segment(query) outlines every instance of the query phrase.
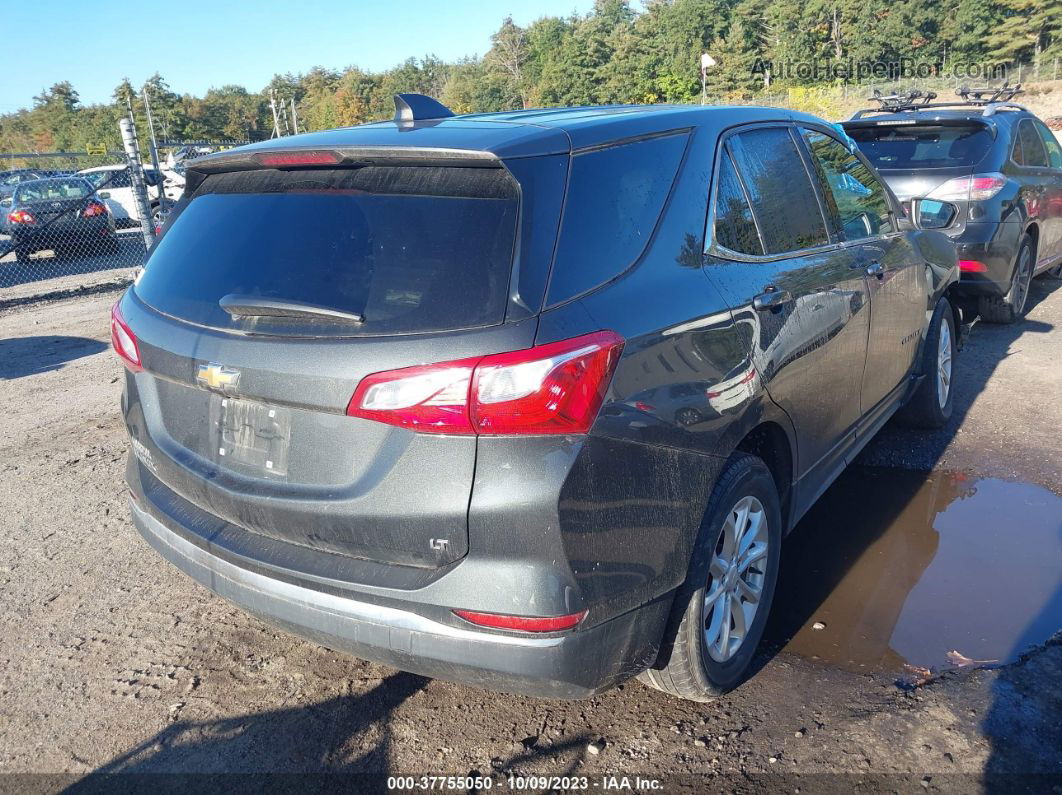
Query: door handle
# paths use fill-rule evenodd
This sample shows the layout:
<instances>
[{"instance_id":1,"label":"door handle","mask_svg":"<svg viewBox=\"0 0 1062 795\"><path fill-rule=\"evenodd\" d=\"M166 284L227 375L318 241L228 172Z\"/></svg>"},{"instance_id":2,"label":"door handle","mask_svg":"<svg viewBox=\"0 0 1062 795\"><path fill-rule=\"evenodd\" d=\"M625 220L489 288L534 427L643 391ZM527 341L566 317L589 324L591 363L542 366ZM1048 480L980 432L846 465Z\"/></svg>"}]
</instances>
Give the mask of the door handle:
<instances>
[{"instance_id":1,"label":"door handle","mask_svg":"<svg viewBox=\"0 0 1062 795\"><path fill-rule=\"evenodd\" d=\"M868 276L875 276L879 279L883 279L885 272L885 268L880 262L876 261L871 263L866 267L865 271Z\"/></svg>"},{"instance_id":2,"label":"door handle","mask_svg":"<svg viewBox=\"0 0 1062 795\"><path fill-rule=\"evenodd\" d=\"M791 293L787 290L778 290L772 287L768 287L764 292L758 295L753 298L753 308L759 311L771 310L779 308L793 300Z\"/></svg>"}]
</instances>

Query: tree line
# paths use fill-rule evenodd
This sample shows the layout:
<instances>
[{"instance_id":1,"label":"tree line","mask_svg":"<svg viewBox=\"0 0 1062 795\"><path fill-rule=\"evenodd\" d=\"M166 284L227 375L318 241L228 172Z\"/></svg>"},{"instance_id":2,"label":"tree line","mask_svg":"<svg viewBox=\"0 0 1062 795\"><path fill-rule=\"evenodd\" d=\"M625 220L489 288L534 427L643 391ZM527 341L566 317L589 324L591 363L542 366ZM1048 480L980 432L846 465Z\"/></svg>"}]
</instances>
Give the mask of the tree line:
<instances>
[{"instance_id":1,"label":"tree line","mask_svg":"<svg viewBox=\"0 0 1062 795\"><path fill-rule=\"evenodd\" d=\"M957 67L1049 62L1062 56L1062 4L1056 0L949 0L940 4L924 0L647 0L637 12L627 0L597 0L589 14L542 18L522 28L507 17L493 36L487 53L447 63L436 57L412 58L384 72L369 72L354 66L339 70L315 67L302 74L278 74L258 93L233 84L210 89L203 97L175 93L158 73L137 89L127 79L115 88L111 103L84 105L71 82L57 83L34 98L32 107L0 116L0 152L82 150L87 146L119 147L117 120L132 108L142 132L145 128L145 96L150 105L157 135L167 139L260 139L272 136L275 124L271 97L279 101L281 133L293 131L292 99L300 131L323 129L391 117L393 93L418 92L437 97L456 112L495 111L526 107L622 103L692 102L701 97L701 54L708 51L717 63L707 71L706 88L712 101L754 100L757 93L789 87L878 80L904 76L903 69L916 66L921 74L948 74Z\"/></svg>"}]
</instances>

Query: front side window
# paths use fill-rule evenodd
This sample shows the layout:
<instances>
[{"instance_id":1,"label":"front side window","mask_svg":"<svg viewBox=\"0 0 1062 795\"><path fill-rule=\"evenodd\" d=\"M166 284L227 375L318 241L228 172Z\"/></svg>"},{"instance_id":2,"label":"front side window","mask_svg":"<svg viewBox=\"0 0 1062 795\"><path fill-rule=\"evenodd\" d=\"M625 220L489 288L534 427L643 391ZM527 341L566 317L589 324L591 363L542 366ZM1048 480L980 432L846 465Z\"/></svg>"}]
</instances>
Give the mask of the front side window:
<instances>
[{"instance_id":1,"label":"front side window","mask_svg":"<svg viewBox=\"0 0 1062 795\"><path fill-rule=\"evenodd\" d=\"M1041 138L1047 152L1049 167L1057 169L1062 168L1062 147L1052 131L1044 124L1038 120L1034 120L1033 123Z\"/></svg>"},{"instance_id":2,"label":"front side window","mask_svg":"<svg viewBox=\"0 0 1062 795\"><path fill-rule=\"evenodd\" d=\"M827 231L810 178L788 128L772 127L752 130L735 135L728 142L738 172L747 191L767 255L816 247L828 243Z\"/></svg>"},{"instance_id":3,"label":"front side window","mask_svg":"<svg viewBox=\"0 0 1062 795\"><path fill-rule=\"evenodd\" d=\"M760 255L764 253L749 204L735 172L731 158L724 150L721 154L721 162L715 203L714 232L713 238L717 244L732 251L752 255Z\"/></svg>"},{"instance_id":4,"label":"front side window","mask_svg":"<svg viewBox=\"0 0 1062 795\"><path fill-rule=\"evenodd\" d=\"M869 167L834 138L817 131L805 129L803 134L820 180L829 210L838 219L844 240L858 240L876 236L891 231L890 208L884 189Z\"/></svg>"}]
</instances>

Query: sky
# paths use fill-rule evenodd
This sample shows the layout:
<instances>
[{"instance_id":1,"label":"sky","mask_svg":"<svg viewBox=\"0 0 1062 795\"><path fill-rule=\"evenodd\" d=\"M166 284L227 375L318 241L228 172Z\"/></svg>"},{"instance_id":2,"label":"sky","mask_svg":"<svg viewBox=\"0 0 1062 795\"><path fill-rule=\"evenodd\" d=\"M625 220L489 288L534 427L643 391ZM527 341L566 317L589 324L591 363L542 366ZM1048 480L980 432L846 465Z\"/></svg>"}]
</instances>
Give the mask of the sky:
<instances>
[{"instance_id":1,"label":"sky","mask_svg":"<svg viewBox=\"0 0 1062 795\"><path fill-rule=\"evenodd\" d=\"M54 83L69 79L85 104L109 102L114 88L127 76L137 87L158 70L175 92L202 95L211 87L237 83L253 91L261 90L275 73L304 72L316 65L338 69L354 64L368 71L381 71L412 57L434 54L447 61L486 52L491 37L507 14L522 26L542 16L584 14L592 8L592 0L375 0L334 0L330 3L317 0L258 0L243 3L222 1L200 4L131 4L114 0L91 3L62 0L58 2L7 2L0 17L0 37L5 68L0 69L0 114L31 106L33 97ZM141 11L150 8L158 11L158 18L149 21Z\"/></svg>"}]
</instances>

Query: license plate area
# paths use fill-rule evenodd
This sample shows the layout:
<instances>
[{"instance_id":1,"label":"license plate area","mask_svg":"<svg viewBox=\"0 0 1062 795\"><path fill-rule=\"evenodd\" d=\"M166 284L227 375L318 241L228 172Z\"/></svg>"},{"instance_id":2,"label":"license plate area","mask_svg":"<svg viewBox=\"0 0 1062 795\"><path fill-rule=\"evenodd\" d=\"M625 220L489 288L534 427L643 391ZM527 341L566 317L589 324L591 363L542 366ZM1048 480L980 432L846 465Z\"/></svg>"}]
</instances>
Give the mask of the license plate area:
<instances>
[{"instance_id":1,"label":"license plate area","mask_svg":"<svg viewBox=\"0 0 1062 795\"><path fill-rule=\"evenodd\" d=\"M243 472L287 477L292 418L290 409L246 400L229 398L213 395L211 402L211 418L216 442L215 449L218 463Z\"/></svg>"}]
</instances>

